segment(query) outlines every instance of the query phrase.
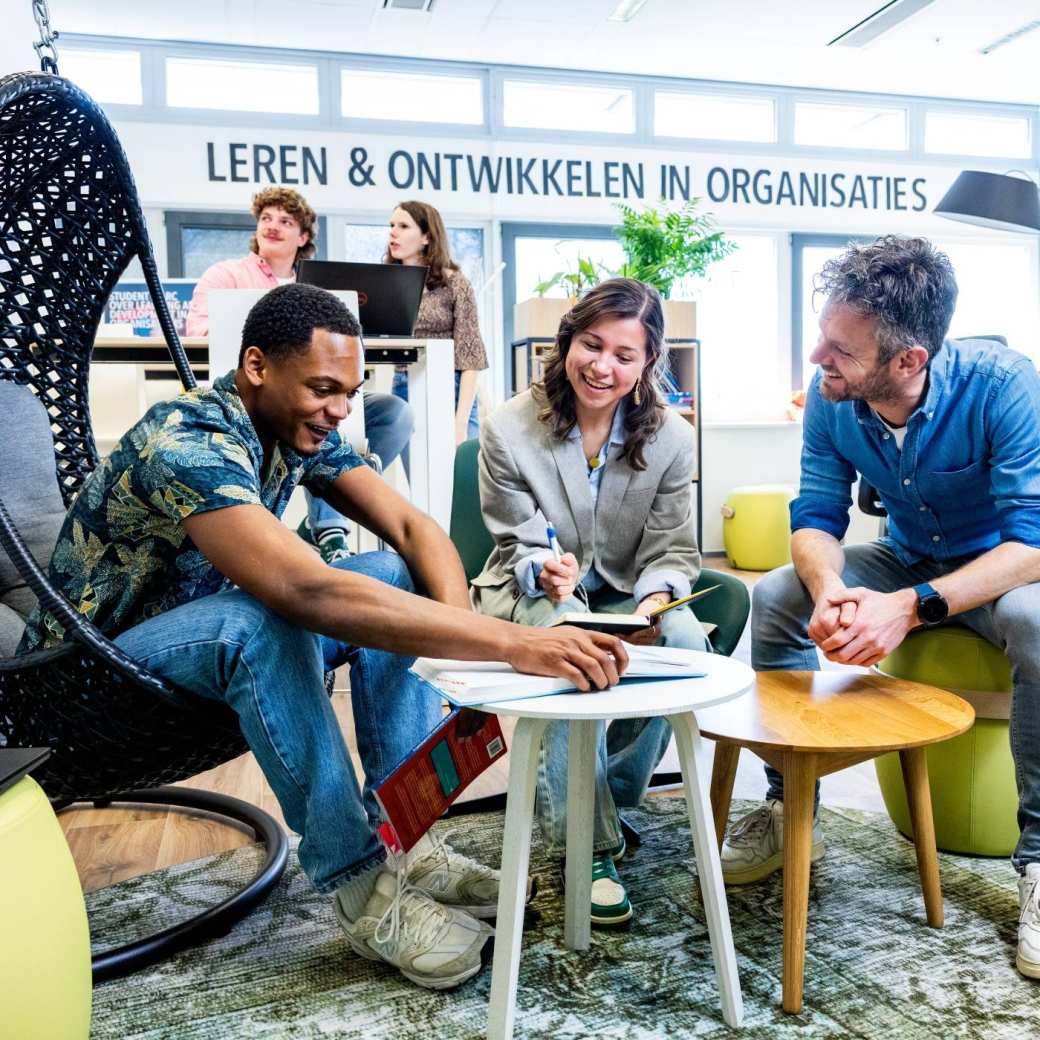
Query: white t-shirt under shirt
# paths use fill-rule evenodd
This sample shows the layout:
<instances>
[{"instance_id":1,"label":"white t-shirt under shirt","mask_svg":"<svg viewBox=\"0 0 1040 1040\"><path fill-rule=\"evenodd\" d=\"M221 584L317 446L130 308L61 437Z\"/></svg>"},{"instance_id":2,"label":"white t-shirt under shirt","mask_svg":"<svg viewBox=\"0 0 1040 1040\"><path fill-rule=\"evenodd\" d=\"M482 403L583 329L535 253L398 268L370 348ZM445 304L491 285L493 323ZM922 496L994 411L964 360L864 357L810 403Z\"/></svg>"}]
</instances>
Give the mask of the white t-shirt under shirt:
<instances>
[{"instance_id":1,"label":"white t-shirt under shirt","mask_svg":"<svg viewBox=\"0 0 1040 1040\"><path fill-rule=\"evenodd\" d=\"M876 410L871 409L882 424L894 437L897 449L901 451L903 446L907 431L907 426L898 427L894 427L887 422Z\"/></svg>"}]
</instances>

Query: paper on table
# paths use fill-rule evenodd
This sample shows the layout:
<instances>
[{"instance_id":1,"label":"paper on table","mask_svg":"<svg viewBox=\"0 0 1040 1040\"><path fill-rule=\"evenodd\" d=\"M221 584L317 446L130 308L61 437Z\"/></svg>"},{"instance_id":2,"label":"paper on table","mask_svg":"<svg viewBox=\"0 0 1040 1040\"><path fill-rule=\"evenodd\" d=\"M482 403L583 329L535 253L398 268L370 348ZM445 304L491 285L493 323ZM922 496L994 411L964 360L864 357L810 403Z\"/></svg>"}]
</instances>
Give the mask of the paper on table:
<instances>
[{"instance_id":1,"label":"paper on table","mask_svg":"<svg viewBox=\"0 0 1040 1040\"><path fill-rule=\"evenodd\" d=\"M528 675L516 672L506 662L479 662L443 659L419 658L412 666L412 671L439 689L451 703L460 706L470 706L492 701L503 701L542 696L576 690L575 685L569 679ZM695 652L675 648L628 645L629 667L621 679L621 683L659 679L699 678L707 674L700 669Z\"/></svg>"}]
</instances>

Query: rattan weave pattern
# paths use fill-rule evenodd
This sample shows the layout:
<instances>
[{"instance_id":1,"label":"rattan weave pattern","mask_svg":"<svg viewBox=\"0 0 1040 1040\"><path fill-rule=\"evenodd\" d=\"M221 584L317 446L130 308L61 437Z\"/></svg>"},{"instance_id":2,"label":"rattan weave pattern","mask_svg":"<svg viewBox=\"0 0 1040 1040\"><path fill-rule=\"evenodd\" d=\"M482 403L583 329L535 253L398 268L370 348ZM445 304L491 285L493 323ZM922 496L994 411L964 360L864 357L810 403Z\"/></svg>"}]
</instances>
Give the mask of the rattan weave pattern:
<instances>
[{"instance_id":1,"label":"rattan weave pattern","mask_svg":"<svg viewBox=\"0 0 1040 1040\"><path fill-rule=\"evenodd\" d=\"M98 461L88 404L88 376L94 336L108 295L133 256L140 260L174 364L186 388L196 384L166 305L127 157L106 117L89 97L65 79L42 73L19 73L0 79L0 377L28 385L47 407L51 422L59 487L67 505ZM56 614L73 640L62 647L0 662L0 744L53 746L57 751L36 776L53 801L99 800L124 790L172 783L235 757L247 748L233 713L222 706L204 704L191 711L173 702L174 689L137 665L62 599L33 560L4 507L0 487L0 543L44 606Z\"/></svg>"}]
</instances>

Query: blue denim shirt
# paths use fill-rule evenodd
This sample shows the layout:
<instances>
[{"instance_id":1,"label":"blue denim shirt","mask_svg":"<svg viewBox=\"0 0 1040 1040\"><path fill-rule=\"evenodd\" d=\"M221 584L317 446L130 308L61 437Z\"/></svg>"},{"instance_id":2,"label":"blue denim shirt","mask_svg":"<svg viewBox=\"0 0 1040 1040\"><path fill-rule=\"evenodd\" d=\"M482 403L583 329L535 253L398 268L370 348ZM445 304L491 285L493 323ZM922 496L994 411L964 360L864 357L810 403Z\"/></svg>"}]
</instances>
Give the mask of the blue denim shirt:
<instances>
[{"instance_id":1,"label":"blue denim shirt","mask_svg":"<svg viewBox=\"0 0 1040 1040\"><path fill-rule=\"evenodd\" d=\"M980 554L1004 542L1015 541L1040 549L1040 377L1030 359L991 340L947 340L931 361L926 396L909 418L902 452L898 450L893 437L864 401L829 402L821 395L819 372L812 382L806 404L799 496L791 503L792 531L812 527L841 539L848 528L852 486L858 472L876 489L889 516L887 542L905 564L922 559L951 560Z\"/></svg>"}]
</instances>

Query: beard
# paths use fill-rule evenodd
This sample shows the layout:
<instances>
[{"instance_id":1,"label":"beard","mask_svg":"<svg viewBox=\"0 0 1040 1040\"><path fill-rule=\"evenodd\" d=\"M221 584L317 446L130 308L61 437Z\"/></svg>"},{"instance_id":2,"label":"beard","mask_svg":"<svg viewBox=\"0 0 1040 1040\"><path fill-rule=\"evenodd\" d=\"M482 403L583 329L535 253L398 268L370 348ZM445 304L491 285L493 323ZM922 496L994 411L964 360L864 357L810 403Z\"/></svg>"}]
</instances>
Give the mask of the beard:
<instances>
[{"instance_id":1,"label":"beard","mask_svg":"<svg viewBox=\"0 0 1040 1040\"><path fill-rule=\"evenodd\" d=\"M844 377L839 389L825 379L821 381L821 394L826 400L836 403L844 401L859 400L881 404L893 402L900 399L886 365L878 365L856 383L851 383Z\"/></svg>"}]
</instances>

